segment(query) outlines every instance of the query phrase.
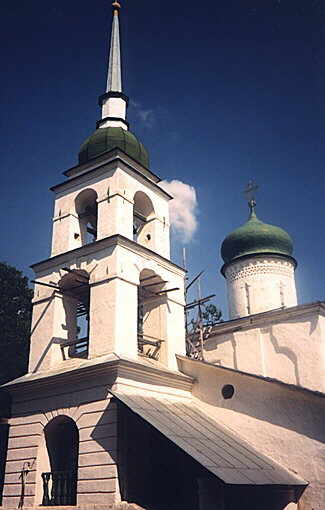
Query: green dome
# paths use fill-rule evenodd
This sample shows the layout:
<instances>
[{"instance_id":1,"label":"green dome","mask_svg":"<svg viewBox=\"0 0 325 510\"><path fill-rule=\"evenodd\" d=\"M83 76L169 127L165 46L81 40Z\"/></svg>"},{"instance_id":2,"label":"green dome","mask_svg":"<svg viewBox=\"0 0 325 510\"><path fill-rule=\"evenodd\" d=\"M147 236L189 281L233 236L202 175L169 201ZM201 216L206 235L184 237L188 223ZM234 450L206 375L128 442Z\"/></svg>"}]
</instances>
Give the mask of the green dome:
<instances>
[{"instance_id":1,"label":"green dome","mask_svg":"<svg viewBox=\"0 0 325 510\"><path fill-rule=\"evenodd\" d=\"M279 227L264 223L258 219L253 211L250 216L249 220L243 225L226 237L222 244L221 251L222 258L226 264L245 256L263 254L273 254L291 257L293 252L293 241L286 231Z\"/></svg>"},{"instance_id":2,"label":"green dome","mask_svg":"<svg viewBox=\"0 0 325 510\"><path fill-rule=\"evenodd\" d=\"M119 127L107 127L105 128L99 128L89 137L85 141L82 145L79 152L79 163L82 164L105 153L113 149L118 148L125 152L129 156L145 167L149 168L149 158L147 150L134 134Z\"/></svg>"}]
</instances>

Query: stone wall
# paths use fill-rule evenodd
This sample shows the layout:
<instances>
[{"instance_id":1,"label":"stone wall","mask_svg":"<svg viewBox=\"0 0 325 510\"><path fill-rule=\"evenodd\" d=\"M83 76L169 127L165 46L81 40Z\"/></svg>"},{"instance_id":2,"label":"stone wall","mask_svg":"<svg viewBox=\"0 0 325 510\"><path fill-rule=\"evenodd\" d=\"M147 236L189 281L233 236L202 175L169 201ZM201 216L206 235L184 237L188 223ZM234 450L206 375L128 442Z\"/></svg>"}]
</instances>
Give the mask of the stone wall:
<instances>
[{"instance_id":1,"label":"stone wall","mask_svg":"<svg viewBox=\"0 0 325 510\"><path fill-rule=\"evenodd\" d=\"M80 508L84 508L112 504L120 500L117 473L117 410L116 405L107 394L106 386L95 386L79 383L74 389L61 387L39 394L16 398L13 403L13 416L10 420L10 426L3 498L3 504L4 508L16 509L20 503L26 508L41 505L43 493L41 473L51 471L44 436L44 427L54 418L58 416L67 416L73 419L79 429L79 455L77 499L77 503ZM24 490L22 490L22 474L25 470L24 479Z\"/></svg>"}]
</instances>

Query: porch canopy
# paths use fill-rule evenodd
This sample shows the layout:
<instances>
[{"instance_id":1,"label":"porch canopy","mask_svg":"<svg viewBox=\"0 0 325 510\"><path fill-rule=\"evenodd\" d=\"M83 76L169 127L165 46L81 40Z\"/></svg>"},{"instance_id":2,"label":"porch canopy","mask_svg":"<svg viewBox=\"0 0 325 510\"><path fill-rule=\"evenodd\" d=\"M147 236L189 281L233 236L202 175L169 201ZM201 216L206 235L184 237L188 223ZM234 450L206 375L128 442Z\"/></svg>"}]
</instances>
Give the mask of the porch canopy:
<instances>
[{"instance_id":1,"label":"porch canopy","mask_svg":"<svg viewBox=\"0 0 325 510\"><path fill-rule=\"evenodd\" d=\"M258 451L248 443L223 425L211 418L200 408L194 400L181 397L167 397L156 393L152 394L146 391L137 390L133 393L129 390L119 389L110 391L112 395L149 423L166 437L226 484L235 485L266 486L266 485L291 487L298 492L308 485L306 481Z\"/></svg>"}]
</instances>

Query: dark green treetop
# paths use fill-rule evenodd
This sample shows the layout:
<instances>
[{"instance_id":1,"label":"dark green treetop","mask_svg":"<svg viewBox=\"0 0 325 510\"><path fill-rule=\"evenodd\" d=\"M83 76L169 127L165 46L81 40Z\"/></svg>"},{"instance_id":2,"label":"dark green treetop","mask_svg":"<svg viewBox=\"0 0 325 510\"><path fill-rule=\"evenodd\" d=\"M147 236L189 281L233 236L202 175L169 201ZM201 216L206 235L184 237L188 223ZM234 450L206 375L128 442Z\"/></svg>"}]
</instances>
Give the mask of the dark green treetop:
<instances>
[{"instance_id":1,"label":"dark green treetop","mask_svg":"<svg viewBox=\"0 0 325 510\"><path fill-rule=\"evenodd\" d=\"M1 351L0 360L0 384L4 383L20 376L27 372L28 362L33 292L28 286L28 280L20 271L4 262L0 262L0 347Z\"/></svg>"}]
</instances>

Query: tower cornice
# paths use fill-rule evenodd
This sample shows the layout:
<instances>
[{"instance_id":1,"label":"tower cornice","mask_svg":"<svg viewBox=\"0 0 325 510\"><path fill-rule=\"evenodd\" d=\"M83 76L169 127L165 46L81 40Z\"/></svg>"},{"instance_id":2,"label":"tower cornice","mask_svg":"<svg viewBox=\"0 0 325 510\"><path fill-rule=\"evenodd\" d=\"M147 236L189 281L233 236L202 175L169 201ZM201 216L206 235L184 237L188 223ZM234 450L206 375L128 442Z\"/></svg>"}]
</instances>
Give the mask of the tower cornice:
<instances>
[{"instance_id":1,"label":"tower cornice","mask_svg":"<svg viewBox=\"0 0 325 510\"><path fill-rule=\"evenodd\" d=\"M18 393L21 399L24 393L28 393L30 388L34 393L35 389L44 390L61 384L66 388L68 383L72 383L85 384L93 387L95 381L98 385L102 384L111 386L116 382L118 378L134 380L140 382L148 384L153 384L190 391L194 382L192 378L184 374L169 370L161 366L149 365L148 360L140 361L136 361L121 357L113 353L107 356L89 360L80 360L80 366L76 367L69 367L63 363L61 369L52 370L41 373L33 374L28 374L6 384L2 388L7 390L11 394ZM98 381L103 381L101 384L98 384Z\"/></svg>"},{"instance_id":2,"label":"tower cornice","mask_svg":"<svg viewBox=\"0 0 325 510\"><path fill-rule=\"evenodd\" d=\"M158 261L163 265L167 266L180 274L184 275L186 271L184 268L178 265L154 251L120 234L113 235L86 245L59 254L31 265L30 267L36 272L44 271L62 264L66 264L70 261L81 257L88 256L95 252L98 256L98 252L102 249L105 249L109 247L121 246L132 250L140 254L149 255L152 260Z\"/></svg>"},{"instance_id":3,"label":"tower cornice","mask_svg":"<svg viewBox=\"0 0 325 510\"><path fill-rule=\"evenodd\" d=\"M149 170L134 161L120 149L114 149L103 156L97 157L97 163L92 165L79 165L71 169L64 174L70 178L50 188L50 190L56 193L71 186L71 183L76 183L77 181L97 172L103 172L107 171L107 166L118 162L122 163L125 169L137 175L147 183L154 187L155 190L170 200L174 198L162 188L159 185L161 178Z\"/></svg>"}]
</instances>

